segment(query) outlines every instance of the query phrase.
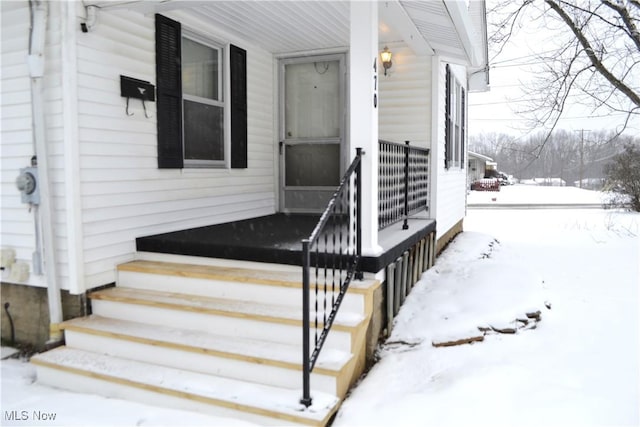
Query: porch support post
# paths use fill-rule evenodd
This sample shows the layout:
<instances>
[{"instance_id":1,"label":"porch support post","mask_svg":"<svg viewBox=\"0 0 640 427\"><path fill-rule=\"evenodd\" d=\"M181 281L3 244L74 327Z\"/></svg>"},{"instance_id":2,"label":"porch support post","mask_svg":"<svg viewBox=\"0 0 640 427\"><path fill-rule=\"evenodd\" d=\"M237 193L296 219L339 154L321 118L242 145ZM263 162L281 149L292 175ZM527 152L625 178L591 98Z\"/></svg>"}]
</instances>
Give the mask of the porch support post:
<instances>
[{"instance_id":1,"label":"porch support post","mask_svg":"<svg viewBox=\"0 0 640 427\"><path fill-rule=\"evenodd\" d=\"M362 158L362 255L377 255L383 251L378 242L378 89L378 3L371 1L355 1L350 3L350 13L349 86L350 100L349 121L350 143L349 158L355 156L355 147L361 147L365 153Z\"/></svg>"}]
</instances>

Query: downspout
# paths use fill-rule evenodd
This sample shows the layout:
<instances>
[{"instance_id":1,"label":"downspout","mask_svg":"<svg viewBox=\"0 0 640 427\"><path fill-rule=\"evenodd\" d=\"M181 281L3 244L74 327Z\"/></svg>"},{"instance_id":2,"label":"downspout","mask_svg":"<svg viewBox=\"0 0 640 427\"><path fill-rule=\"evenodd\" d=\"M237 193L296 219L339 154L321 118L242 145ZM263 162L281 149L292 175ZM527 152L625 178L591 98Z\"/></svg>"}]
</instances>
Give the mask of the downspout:
<instances>
[{"instance_id":1,"label":"downspout","mask_svg":"<svg viewBox=\"0 0 640 427\"><path fill-rule=\"evenodd\" d=\"M31 86L32 126L34 145L38 166L38 182L40 194L40 206L35 216L39 216L43 247L43 256L47 286L48 303L50 320L49 343L61 341L62 333L59 326L62 321L62 310L60 290L58 285L55 252L50 189L48 173L48 154L47 150L43 91L44 69L44 56L48 8L47 2L43 0L29 0L32 23L31 24L29 42L29 54L27 58Z\"/></svg>"}]
</instances>

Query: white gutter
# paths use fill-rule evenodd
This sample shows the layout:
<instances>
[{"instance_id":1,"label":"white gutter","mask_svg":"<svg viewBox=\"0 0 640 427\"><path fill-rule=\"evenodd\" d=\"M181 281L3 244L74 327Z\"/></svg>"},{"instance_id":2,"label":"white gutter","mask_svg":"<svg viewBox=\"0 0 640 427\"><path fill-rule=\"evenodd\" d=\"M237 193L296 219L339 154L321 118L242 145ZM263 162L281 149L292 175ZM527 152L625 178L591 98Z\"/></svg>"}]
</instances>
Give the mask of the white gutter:
<instances>
[{"instance_id":1,"label":"white gutter","mask_svg":"<svg viewBox=\"0 0 640 427\"><path fill-rule=\"evenodd\" d=\"M44 54L48 8L47 2L43 0L34 0L30 3L32 18L32 25L30 31L30 43L27 61L31 82L32 123L34 143L38 164L40 200L39 210L44 252L45 276L47 280L47 290L50 321L50 330L49 341L53 342L62 340L62 333L58 325L62 322L62 312L60 290L58 284L57 277L50 190L48 172L48 156L45 129L44 99L43 92L44 62Z\"/></svg>"}]
</instances>

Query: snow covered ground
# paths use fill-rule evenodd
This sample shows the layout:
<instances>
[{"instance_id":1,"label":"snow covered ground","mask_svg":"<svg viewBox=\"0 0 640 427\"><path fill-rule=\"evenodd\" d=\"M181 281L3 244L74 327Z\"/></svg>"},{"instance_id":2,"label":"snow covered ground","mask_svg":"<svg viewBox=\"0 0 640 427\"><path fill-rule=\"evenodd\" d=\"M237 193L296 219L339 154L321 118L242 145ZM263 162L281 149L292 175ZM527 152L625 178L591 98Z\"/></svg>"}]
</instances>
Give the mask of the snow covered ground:
<instances>
[{"instance_id":1,"label":"snow covered ground","mask_svg":"<svg viewBox=\"0 0 640 427\"><path fill-rule=\"evenodd\" d=\"M638 425L640 421L638 410L640 399L638 288L640 283L640 215L598 210L470 210L465 225L467 231L456 239L439 259L435 267L425 273L400 313L389 344L383 347L380 361L346 401L333 426L442 425ZM534 330L521 330L515 335L488 335L483 343L435 349L430 343L442 335L461 336L466 331L487 323L503 323L522 316L522 311L534 308L542 310L541 321ZM543 305L546 300L552 304L550 310Z\"/></svg>"},{"instance_id":2,"label":"snow covered ground","mask_svg":"<svg viewBox=\"0 0 640 427\"><path fill-rule=\"evenodd\" d=\"M640 215L618 211L557 209L549 210L475 210L469 210L464 230L416 285L398 316L392 336L380 351L380 360L346 400L333 426L446 425L640 425L639 313L640 255ZM54 390L34 383L34 369L26 363L12 360L2 362L2 425L203 425L214 426L249 425L239 421ZM482 325L503 326L533 309L543 312L535 330L519 330L515 335L488 334L482 343L435 349L431 341L462 336ZM565 188L546 188L548 195L539 194L541 203L553 199L583 203L581 197L557 194ZM56 414L56 420L37 423L33 420L34 411ZM30 420L7 420L12 411L19 416L26 410ZM512 193L514 199L525 196Z\"/></svg>"},{"instance_id":3,"label":"snow covered ground","mask_svg":"<svg viewBox=\"0 0 640 427\"><path fill-rule=\"evenodd\" d=\"M607 201L609 197L606 193L581 189L577 187L553 187L517 184L509 186L501 186L499 192L483 191L470 191L468 195L467 201L469 205L480 204L550 204L563 204L567 203L576 204L601 204Z\"/></svg>"}]
</instances>

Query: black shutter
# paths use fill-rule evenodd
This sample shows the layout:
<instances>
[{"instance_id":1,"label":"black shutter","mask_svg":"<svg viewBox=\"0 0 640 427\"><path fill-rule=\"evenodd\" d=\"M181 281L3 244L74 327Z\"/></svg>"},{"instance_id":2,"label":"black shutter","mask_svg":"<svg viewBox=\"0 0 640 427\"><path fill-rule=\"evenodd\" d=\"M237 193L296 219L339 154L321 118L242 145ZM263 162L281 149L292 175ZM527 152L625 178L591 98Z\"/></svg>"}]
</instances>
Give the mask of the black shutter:
<instances>
[{"instance_id":1,"label":"black shutter","mask_svg":"<svg viewBox=\"0 0 640 427\"><path fill-rule=\"evenodd\" d=\"M465 152L467 148L466 143L466 113L467 109L466 102L466 96L465 89L461 87L461 115L462 113L461 122L461 151L460 153L461 157L460 162L461 168L465 169Z\"/></svg>"},{"instance_id":2,"label":"black shutter","mask_svg":"<svg viewBox=\"0 0 640 427\"><path fill-rule=\"evenodd\" d=\"M247 168L247 83L246 76L247 72L246 55L246 51L236 46L230 45L230 84L231 98L230 102L231 118L231 168Z\"/></svg>"},{"instance_id":3,"label":"black shutter","mask_svg":"<svg viewBox=\"0 0 640 427\"><path fill-rule=\"evenodd\" d=\"M156 13L156 73L157 95L157 121L158 143L158 168L182 168L184 164L183 159L182 134L182 93L181 70L181 24Z\"/></svg>"},{"instance_id":4,"label":"black shutter","mask_svg":"<svg viewBox=\"0 0 640 427\"><path fill-rule=\"evenodd\" d=\"M453 129L451 129L451 111L452 107L451 92L451 73L449 63L446 66L446 77L445 92L446 92L445 109L445 168L448 169L450 164L451 147L452 133Z\"/></svg>"}]
</instances>

